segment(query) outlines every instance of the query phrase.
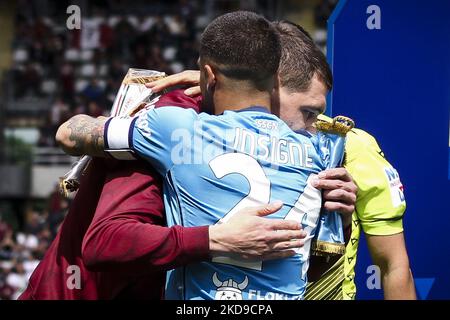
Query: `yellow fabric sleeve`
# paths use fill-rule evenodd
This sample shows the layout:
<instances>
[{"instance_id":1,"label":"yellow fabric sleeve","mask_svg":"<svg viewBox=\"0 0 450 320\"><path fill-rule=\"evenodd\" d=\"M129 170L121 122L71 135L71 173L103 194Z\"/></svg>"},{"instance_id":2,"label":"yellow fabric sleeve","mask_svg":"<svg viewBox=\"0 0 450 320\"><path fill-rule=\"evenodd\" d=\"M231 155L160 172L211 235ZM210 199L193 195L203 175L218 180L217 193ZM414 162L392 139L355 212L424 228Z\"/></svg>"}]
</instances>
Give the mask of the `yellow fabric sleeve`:
<instances>
[{"instance_id":1,"label":"yellow fabric sleeve","mask_svg":"<svg viewBox=\"0 0 450 320\"><path fill-rule=\"evenodd\" d=\"M358 194L356 204L356 212L364 232L371 235L389 235L399 233L403 231L402 218L406 208L406 203L403 191L403 186L397 171L392 166L384 157L384 155L373 136L362 130L354 129L347 136L346 155L345 166L353 178L358 187Z\"/></svg>"}]
</instances>

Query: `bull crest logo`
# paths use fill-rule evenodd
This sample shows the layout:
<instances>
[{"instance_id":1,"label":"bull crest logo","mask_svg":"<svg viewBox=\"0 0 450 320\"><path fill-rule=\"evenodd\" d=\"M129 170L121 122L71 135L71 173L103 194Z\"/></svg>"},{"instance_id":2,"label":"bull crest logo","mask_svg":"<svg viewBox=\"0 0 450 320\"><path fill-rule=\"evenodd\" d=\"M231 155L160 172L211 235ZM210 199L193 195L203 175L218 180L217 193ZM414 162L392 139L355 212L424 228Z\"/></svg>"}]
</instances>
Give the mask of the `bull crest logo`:
<instances>
[{"instance_id":1,"label":"bull crest logo","mask_svg":"<svg viewBox=\"0 0 450 320\"><path fill-rule=\"evenodd\" d=\"M242 296L242 292L248 285L248 278L246 275L244 281L239 284L231 278L226 281L219 281L216 271L213 276L213 282L217 289L215 296L215 300L243 300Z\"/></svg>"}]
</instances>

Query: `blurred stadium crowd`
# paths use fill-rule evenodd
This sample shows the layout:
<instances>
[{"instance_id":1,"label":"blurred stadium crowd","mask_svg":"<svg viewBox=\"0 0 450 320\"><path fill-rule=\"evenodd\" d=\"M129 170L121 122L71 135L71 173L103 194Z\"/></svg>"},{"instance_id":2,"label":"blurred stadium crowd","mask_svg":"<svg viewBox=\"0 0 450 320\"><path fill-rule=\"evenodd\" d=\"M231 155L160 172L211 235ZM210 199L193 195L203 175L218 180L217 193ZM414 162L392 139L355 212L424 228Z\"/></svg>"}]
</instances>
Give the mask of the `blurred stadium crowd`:
<instances>
[{"instance_id":1,"label":"blurred stadium crowd","mask_svg":"<svg viewBox=\"0 0 450 320\"><path fill-rule=\"evenodd\" d=\"M74 114L85 113L95 116L105 114L112 104L124 75L130 66L139 66L139 68L160 70L169 73L178 72L186 68L196 68L196 47L197 25L195 19L198 15L197 2L181 1L177 3L161 5L154 9L161 15L112 15L106 7L92 6L90 15L82 18L82 29L69 31L66 26L66 10L60 10L62 17L34 16L27 3L23 1L17 10L16 25L16 33L12 44L14 64L10 72L13 88L13 100L40 98L52 98L51 107L48 111L46 124L42 127L38 144L44 146L53 146L55 130L61 122Z\"/></svg>"},{"instance_id":2,"label":"blurred stadium crowd","mask_svg":"<svg viewBox=\"0 0 450 320\"><path fill-rule=\"evenodd\" d=\"M16 1L13 36L10 48L12 57L11 67L4 71L0 112L3 106L4 130L13 127L33 127L37 133L30 148L55 148L54 136L59 125L74 114L85 113L94 116L107 115L126 71L131 67L164 71L169 74L196 67L198 38L202 30L213 17L224 12L239 9L250 9L264 14L270 19L290 18L286 12L298 12L298 17L302 17L305 10L311 10L312 23L309 28L316 42L325 49L326 39L326 21L338 0L311 1L310 5L304 7L295 1L262 0L258 1L210 1L206 0L138 1L129 2L118 0L90 1ZM45 253L66 213L71 200L62 198L56 185L49 197L42 199L5 199L0 193L0 299L16 299L25 288L29 277ZM68 5L78 3L82 9L81 30L67 30L66 23ZM6 152L4 145L0 162L14 162L18 160ZM38 161L34 152L34 159L27 163L31 166Z\"/></svg>"},{"instance_id":3,"label":"blurred stadium crowd","mask_svg":"<svg viewBox=\"0 0 450 320\"><path fill-rule=\"evenodd\" d=\"M30 276L34 269L42 258L55 236L62 221L63 221L70 201L62 197L58 189L56 189L49 198L46 207L41 210L33 210L29 213L28 218L23 227L15 231L9 224L0 217L0 298L5 300L16 299L26 287Z\"/></svg>"}]
</instances>

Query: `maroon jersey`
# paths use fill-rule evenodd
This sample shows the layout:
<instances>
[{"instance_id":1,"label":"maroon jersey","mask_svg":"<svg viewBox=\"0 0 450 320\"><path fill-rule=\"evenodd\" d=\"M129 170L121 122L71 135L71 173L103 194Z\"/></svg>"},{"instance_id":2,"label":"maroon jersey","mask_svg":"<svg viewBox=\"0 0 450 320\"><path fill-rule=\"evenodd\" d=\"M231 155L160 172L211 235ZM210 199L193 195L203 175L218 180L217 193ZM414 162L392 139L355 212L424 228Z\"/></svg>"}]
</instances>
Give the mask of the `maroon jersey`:
<instances>
[{"instance_id":1,"label":"maroon jersey","mask_svg":"<svg viewBox=\"0 0 450 320\"><path fill-rule=\"evenodd\" d=\"M145 163L140 161L120 162L109 159L93 159L81 181L81 186L55 239L31 277L28 287L18 299L161 299L163 292L166 270L193 262L201 261L209 258L209 248L208 227L185 228L180 226L164 227L165 221L160 177ZM167 105L193 108L198 110L200 104L199 99L188 98L180 89L163 96L157 103L156 107Z\"/></svg>"}]
</instances>

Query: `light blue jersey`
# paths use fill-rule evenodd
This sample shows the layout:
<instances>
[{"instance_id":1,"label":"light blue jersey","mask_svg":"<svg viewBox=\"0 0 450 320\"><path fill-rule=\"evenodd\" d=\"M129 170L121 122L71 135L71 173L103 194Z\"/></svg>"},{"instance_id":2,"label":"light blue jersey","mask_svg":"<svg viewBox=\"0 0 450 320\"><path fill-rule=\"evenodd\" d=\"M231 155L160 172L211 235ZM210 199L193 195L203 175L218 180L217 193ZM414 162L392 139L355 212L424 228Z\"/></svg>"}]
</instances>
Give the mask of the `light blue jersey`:
<instances>
[{"instance_id":1,"label":"light blue jersey","mask_svg":"<svg viewBox=\"0 0 450 320\"><path fill-rule=\"evenodd\" d=\"M243 261L233 257L214 257L211 262L197 263L173 270L168 273L166 293L166 299L271 299L302 299L305 290L310 246L318 222L321 205L321 193L310 184L311 179L324 168L313 139L307 133L299 134L292 131L285 123L262 107L253 107L238 111L225 111L223 115L215 116L175 107L167 107L151 110L132 120L122 119L113 119L108 122L105 129L106 149L119 155L121 151L133 152L151 163L164 178L164 197L168 226L181 225L186 227L212 225L226 221L242 208L263 205L276 200L284 201L283 209L268 217L276 219L286 219L298 221L308 233L304 247L298 250L296 255L290 258L268 261Z\"/></svg>"}]
</instances>

